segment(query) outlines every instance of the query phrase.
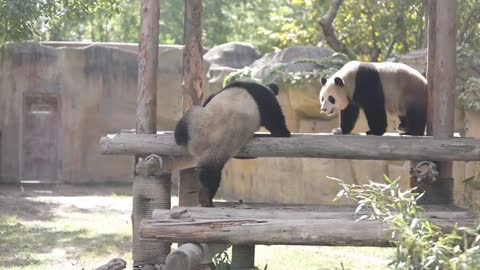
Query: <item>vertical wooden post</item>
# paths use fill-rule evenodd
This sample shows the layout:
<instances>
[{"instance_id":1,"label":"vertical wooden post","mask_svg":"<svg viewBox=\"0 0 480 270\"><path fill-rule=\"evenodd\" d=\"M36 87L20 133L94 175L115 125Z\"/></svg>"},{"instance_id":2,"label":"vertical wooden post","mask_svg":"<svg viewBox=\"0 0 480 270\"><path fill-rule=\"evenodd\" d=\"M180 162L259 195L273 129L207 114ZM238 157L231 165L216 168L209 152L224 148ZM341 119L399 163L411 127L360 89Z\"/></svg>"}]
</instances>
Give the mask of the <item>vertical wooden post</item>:
<instances>
[{"instance_id":1,"label":"vertical wooden post","mask_svg":"<svg viewBox=\"0 0 480 270\"><path fill-rule=\"evenodd\" d=\"M232 270L241 270L254 269L255 247L255 245L234 245L232 248Z\"/></svg>"},{"instance_id":2,"label":"vertical wooden post","mask_svg":"<svg viewBox=\"0 0 480 270\"><path fill-rule=\"evenodd\" d=\"M432 135L437 138L447 138L453 136L454 120L455 83L456 75L456 20L457 0L430 0L428 4L428 66L427 70L428 90L428 117L427 134ZM451 203L453 200L453 181L452 174L453 162L438 162L439 178L433 183L425 185L419 190L427 192L420 202L425 203Z\"/></svg>"},{"instance_id":3,"label":"vertical wooden post","mask_svg":"<svg viewBox=\"0 0 480 270\"><path fill-rule=\"evenodd\" d=\"M432 129L434 110L434 83L435 65L436 39L436 0L428 0L427 11L428 16L427 21L428 25L427 26L427 76L428 101L427 108L427 135L432 136L433 129Z\"/></svg>"},{"instance_id":4,"label":"vertical wooden post","mask_svg":"<svg viewBox=\"0 0 480 270\"><path fill-rule=\"evenodd\" d=\"M157 72L158 60L160 0L141 0L141 18L139 39L138 70L137 108L136 117L136 132L139 134L156 134L157 90ZM170 250L170 243L166 243L157 241L145 241L140 238L139 231L140 221L145 218L151 218L152 211L157 208L170 209L170 174L159 176L142 176L134 172L134 179L132 195L133 199L132 220L132 232L133 248L132 252L134 269L148 265L158 265L163 263ZM139 161L137 155L135 158L135 164Z\"/></svg>"},{"instance_id":5,"label":"vertical wooden post","mask_svg":"<svg viewBox=\"0 0 480 270\"><path fill-rule=\"evenodd\" d=\"M193 106L197 106L201 105L203 96L203 59L202 34L202 27L201 25L203 8L202 5L202 0L185 0L184 36L185 41L183 57L183 80L182 109L183 113L187 112ZM194 206L200 204L198 195L201 186L197 176L195 168L180 171L179 190L179 204L182 206Z\"/></svg>"},{"instance_id":6,"label":"vertical wooden post","mask_svg":"<svg viewBox=\"0 0 480 270\"><path fill-rule=\"evenodd\" d=\"M195 105L201 105L203 96L203 58L202 35L202 12L203 14L202 0L185 0L184 36L185 42L183 58L184 58L183 64L183 85L182 108L183 112L189 111L191 107Z\"/></svg>"},{"instance_id":7,"label":"vertical wooden post","mask_svg":"<svg viewBox=\"0 0 480 270\"><path fill-rule=\"evenodd\" d=\"M203 64L202 29L201 25L203 8L202 5L202 0L185 0L184 35L185 42L183 56L183 77L182 112L185 113L193 107L201 105L203 94ZM196 206L200 204L199 199L199 193L201 186L195 168L180 170L180 175L178 193L180 206Z\"/></svg>"}]
</instances>

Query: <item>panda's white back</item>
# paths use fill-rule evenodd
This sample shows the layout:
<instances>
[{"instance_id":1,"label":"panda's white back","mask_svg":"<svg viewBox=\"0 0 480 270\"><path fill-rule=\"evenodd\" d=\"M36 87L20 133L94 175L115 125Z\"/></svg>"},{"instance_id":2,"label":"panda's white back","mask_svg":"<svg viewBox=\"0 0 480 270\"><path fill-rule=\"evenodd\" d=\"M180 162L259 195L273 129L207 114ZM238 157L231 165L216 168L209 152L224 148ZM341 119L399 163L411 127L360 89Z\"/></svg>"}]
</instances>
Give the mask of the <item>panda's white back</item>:
<instances>
[{"instance_id":1,"label":"panda's white back","mask_svg":"<svg viewBox=\"0 0 480 270\"><path fill-rule=\"evenodd\" d=\"M197 124L189 126L189 131L191 142L189 145L189 151L193 156L197 158L199 163L209 162L213 159L216 160L230 158L233 153L238 153L242 146L251 138L253 133L259 129L260 125L260 114L256 102L248 92L241 88L230 88L219 93L203 108L195 108L199 113L194 113L191 120Z\"/></svg>"}]
</instances>

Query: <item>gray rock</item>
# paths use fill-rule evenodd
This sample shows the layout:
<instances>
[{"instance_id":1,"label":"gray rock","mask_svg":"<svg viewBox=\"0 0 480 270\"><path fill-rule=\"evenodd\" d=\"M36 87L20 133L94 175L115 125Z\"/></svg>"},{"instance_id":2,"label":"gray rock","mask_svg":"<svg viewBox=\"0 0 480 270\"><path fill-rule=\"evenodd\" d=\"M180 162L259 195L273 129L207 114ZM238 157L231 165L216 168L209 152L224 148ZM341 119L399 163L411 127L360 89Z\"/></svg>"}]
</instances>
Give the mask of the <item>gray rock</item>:
<instances>
[{"instance_id":1,"label":"gray rock","mask_svg":"<svg viewBox=\"0 0 480 270\"><path fill-rule=\"evenodd\" d=\"M219 66L234 68L242 68L249 65L259 58L260 56L253 45L249 43L241 42L230 42L214 47L207 52L204 56L204 60L208 62L212 67Z\"/></svg>"},{"instance_id":2,"label":"gray rock","mask_svg":"<svg viewBox=\"0 0 480 270\"><path fill-rule=\"evenodd\" d=\"M250 67L253 71L253 78L268 78L271 74L272 68L277 68L283 64L282 72L290 72L313 71L318 66L313 63L290 63L292 62L304 59L319 60L334 54L333 50L327 48L312 46L292 46L277 52L267 53L261 58L255 61ZM272 78L273 81L276 78Z\"/></svg>"}]
</instances>

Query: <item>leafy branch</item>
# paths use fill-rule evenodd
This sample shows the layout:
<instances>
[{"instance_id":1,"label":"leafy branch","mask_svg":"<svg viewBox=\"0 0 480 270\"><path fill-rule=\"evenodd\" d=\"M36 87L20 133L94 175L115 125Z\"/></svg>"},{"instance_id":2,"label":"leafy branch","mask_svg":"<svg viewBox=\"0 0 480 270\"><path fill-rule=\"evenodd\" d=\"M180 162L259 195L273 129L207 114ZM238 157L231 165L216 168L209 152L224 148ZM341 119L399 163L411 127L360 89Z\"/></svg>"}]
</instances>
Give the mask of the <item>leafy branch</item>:
<instances>
[{"instance_id":1,"label":"leafy branch","mask_svg":"<svg viewBox=\"0 0 480 270\"><path fill-rule=\"evenodd\" d=\"M414 188L404 191L400 190L399 179L393 180L385 177L385 183L377 183L373 182L363 185L353 185L347 184L340 180L334 179L339 182L341 189L337 195L336 199L343 197L357 201L358 206L355 212L357 214L366 209L366 213L358 218L360 219L378 220L389 225L393 242L396 246L394 259L390 264L394 269L411 270L429 269L462 270L476 270L480 264L480 226L473 228L454 228L448 233L443 232L441 228L425 217L424 209L416 205L420 196L414 192Z\"/></svg>"}]
</instances>

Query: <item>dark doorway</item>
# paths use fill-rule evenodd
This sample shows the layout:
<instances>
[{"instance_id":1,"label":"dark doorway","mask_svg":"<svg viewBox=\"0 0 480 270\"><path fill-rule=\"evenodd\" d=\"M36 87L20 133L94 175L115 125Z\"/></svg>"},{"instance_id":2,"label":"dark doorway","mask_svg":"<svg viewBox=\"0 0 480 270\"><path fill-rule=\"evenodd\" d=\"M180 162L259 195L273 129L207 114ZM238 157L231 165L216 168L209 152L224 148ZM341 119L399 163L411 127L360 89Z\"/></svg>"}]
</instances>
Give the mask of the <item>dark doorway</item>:
<instances>
[{"instance_id":1,"label":"dark doorway","mask_svg":"<svg viewBox=\"0 0 480 270\"><path fill-rule=\"evenodd\" d=\"M59 113L58 106L58 99L56 95L50 94L30 94L24 95L23 110L23 139L22 137L23 152L22 180L33 180L45 182L58 180L59 161L58 154Z\"/></svg>"}]
</instances>

